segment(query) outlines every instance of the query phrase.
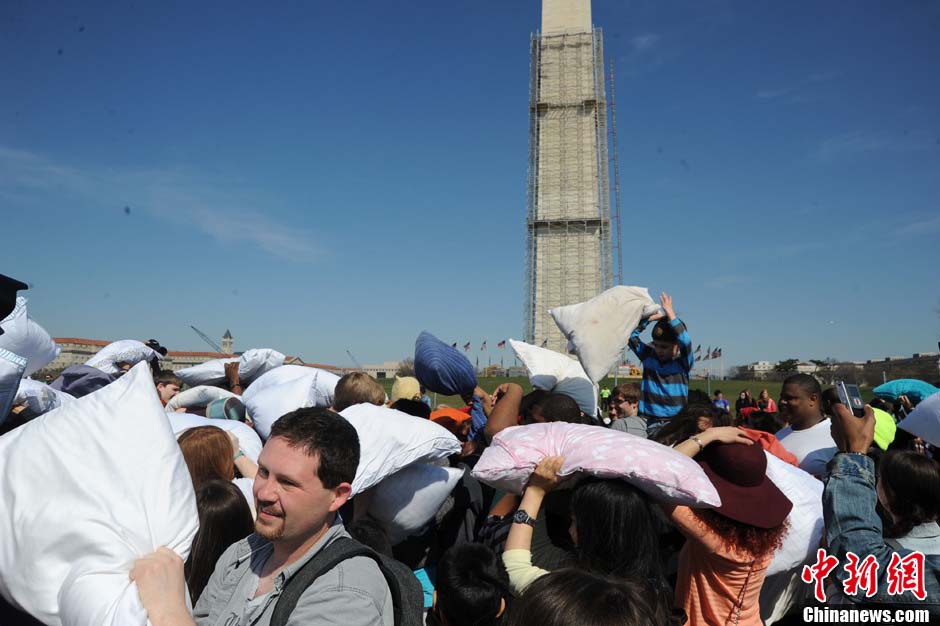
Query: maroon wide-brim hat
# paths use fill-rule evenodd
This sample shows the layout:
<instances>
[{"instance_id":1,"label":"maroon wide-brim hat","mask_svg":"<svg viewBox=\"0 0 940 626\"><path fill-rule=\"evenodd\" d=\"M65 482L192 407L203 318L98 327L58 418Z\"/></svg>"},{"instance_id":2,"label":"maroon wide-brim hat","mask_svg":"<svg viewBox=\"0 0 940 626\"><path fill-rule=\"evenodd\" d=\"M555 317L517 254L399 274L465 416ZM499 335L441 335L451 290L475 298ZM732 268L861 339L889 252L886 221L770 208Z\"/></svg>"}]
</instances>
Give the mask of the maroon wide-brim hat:
<instances>
[{"instance_id":1,"label":"maroon wide-brim hat","mask_svg":"<svg viewBox=\"0 0 940 626\"><path fill-rule=\"evenodd\" d=\"M762 446L758 444L726 443L714 442L695 457L715 487L721 499L722 505L714 510L718 513L733 520L761 528L773 528L783 523L793 507L792 501L767 477L767 459Z\"/></svg>"}]
</instances>

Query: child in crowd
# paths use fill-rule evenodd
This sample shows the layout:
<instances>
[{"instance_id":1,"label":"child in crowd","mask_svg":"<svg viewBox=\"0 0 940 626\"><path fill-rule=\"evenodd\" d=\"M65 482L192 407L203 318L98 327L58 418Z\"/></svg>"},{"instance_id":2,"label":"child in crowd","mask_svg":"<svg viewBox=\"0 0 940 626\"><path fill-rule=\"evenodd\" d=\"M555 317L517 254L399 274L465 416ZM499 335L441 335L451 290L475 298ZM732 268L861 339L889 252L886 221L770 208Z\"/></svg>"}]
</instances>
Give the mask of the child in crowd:
<instances>
[{"instance_id":1,"label":"child in crowd","mask_svg":"<svg viewBox=\"0 0 940 626\"><path fill-rule=\"evenodd\" d=\"M467 543L454 546L445 553L438 565L434 605L428 616L427 624L434 626L495 626L501 623L511 597L508 577L499 557L491 550L482 544Z\"/></svg>"},{"instance_id":2,"label":"child in crowd","mask_svg":"<svg viewBox=\"0 0 940 626\"><path fill-rule=\"evenodd\" d=\"M647 434L651 438L662 425L681 411L687 402L689 377L694 361L690 337L684 324L675 314L672 298L664 292L661 296L662 313L658 313L641 322L631 335L628 344L643 364L642 393L639 406L639 415L647 419ZM657 320L652 333L652 346L643 343L640 338L648 323Z\"/></svg>"}]
</instances>

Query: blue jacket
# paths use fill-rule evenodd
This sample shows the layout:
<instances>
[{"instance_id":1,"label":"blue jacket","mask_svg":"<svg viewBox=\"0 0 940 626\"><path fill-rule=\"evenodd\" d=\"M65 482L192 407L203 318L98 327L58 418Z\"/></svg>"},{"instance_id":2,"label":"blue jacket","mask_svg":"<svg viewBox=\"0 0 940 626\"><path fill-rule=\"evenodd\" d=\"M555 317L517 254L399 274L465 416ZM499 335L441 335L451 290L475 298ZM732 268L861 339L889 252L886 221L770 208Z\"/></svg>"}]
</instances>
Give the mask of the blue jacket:
<instances>
[{"instance_id":1,"label":"blue jacket","mask_svg":"<svg viewBox=\"0 0 940 626\"><path fill-rule=\"evenodd\" d=\"M864 592L847 598L859 604L906 609L928 609L932 616L940 615L940 554L926 554L924 567L925 601L919 601L910 591L894 596L888 594L888 567L893 551L903 558L913 551L902 548L894 549L885 544L881 520L876 512L876 478L874 462L865 455L840 453L835 455L829 465L829 478L823 494L823 507L829 553L838 558L839 564L834 572L841 583L849 576L843 566L848 562L846 555L850 550L861 559L873 554L879 563L877 594L867 599Z\"/></svg>"}]
</instances>

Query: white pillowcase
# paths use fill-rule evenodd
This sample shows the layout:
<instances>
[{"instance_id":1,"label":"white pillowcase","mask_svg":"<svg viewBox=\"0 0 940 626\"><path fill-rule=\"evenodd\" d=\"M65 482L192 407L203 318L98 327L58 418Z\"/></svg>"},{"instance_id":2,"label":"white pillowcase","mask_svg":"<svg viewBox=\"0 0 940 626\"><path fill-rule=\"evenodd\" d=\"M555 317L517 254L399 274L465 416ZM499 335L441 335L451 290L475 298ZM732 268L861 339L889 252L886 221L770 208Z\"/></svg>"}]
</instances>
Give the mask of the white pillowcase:
<instances>
[{"instance_id":1,"label":"white pillowcase","mask_svg":"<svg viewBox=\"0 0 940 626\"><path fill-rule=\"evenodd\" d=\"M128 363L133 366L140 362L149 361L155 357L162 359L161 355L140 341L127 339L114 342L106 346L84 363L89 366L94 367L108 374L117 374L119 370L115 364L121 362Z\"/></svg>"},{"instance_id":2,"label":"white pillowcase","mask_svg":"<svg viewBox=\"0 0 940 626\"><path fill-rule=\"evenodd\" d=\"M275 421L285 414L300 408L315 407L329 407L333 404L335 388L340 376L324 370L304 366L286 365L274 369L261 376L244 391L242 400L251 416L256 431L265 441L269 437L271 428Z\"/></svg>"},{"instance_id":3,"label":"white pillowcase","mask_svg":"<svg viewBox=\"0 0 940 626\"><path fill-rule=\"evenodd\" d=\"M461 469L422 464L415 464L401 470L385 479L375 487L368 514L383 526L392 545L396 545L411 536L419 534L436 514L446 499L461 479L465 472Z\"/></svg>"},{"instance_id":4,"label":"white pillowcase","mask_svg":"<svg viewBox=\"0 0 940 626\"><path fill-rule=\"evenodd\" d=\"M636 329L641 319L659 311L660 307L650 297L647 288L623 286L615 286L586 302L554 308L549 311L556 323L568 340L568 351L577 355L588 377L597 384L619 360L632 332Z\"/></svg>"},{"instance_id":5,"label":"white pillowcase","mask_svg":"<svg viewBox=\"0 0 940 626\"><path fill-rule=\"evenodd\" d=\"M920 402L908 416L898 423L897 427L911 434L921 438L928 443L934 446L940 446L940 393L929 396Z\"/></svg>"},{"instance_id":6,"label":"white pillowcase","mask_svg":"<svg viewBox=\"0 0 940 626\"><path fill-rule=\"evenodd\" d=\"M18 297L13 311L0 322L0 327L4 332L0 337L0 349L5 349L27 359L27 365L23 376L29 376L50 363L59 355L60 349L47 332L38 324L29 318L27 310L27 299L23 297Z\"/></svg>"},{"instance_id":7,"label":"white pillowcase","mask_svg":"<svg viewBox=\"0 0 940 626\"><path fill-rule=\"evenodd\" d=\"M167 412L167 416L174 435L178 438L182 433L192 428L207 426L215 426L227 432L233 432L238 439L241 451L256 464L263 445L257 433L249 426L236 420L205 418L201 416L187 413Z\"/></svg>"},{"instance_id":8,"label":"white pillowcase","mask_svg":"<svg viewBox=\"0 0 940 626\"><path fill-rule=\"evenodd\" d=\"M172 412L179 408L184 408L205 406L215 400L238 396L230 391L207 385L200 385L181 392L174 396L167 404L165 408L167 412Z\"/></svg>"},{"instance_id":9,"label":"white pillowcase","mask_svg":"<svg viewBox=\"0 0 940 626\"><path fill-rule=\"evenodd\" d=\"M246 350L240 357L215 359L187 368L181 369L174 372L183 382L190 386L219 384L226 381L224 369L226 363L239 362L239 378L243 384L248 384L270 370L282 366L286 357L281 353L272 349L263 348Z\"/></svg>"},{"instance_id":10,"label":"white pillowcase","mask_svg":"<svg viewBox=\"0 0 940 626\"><path fill-rule=\"evenodd\" d=\"M14 401L14 405L27 404L28 409L36 416L41 415L45 413L75 400L73 396L65 392L54 389L48 385L31 379L22 379Z\"/></svg>"},{"instance_id":11,"label":"white pillowcase","mask_svg":"<svg viewBox=\"0 0 940 626\"><path fill-rule=\"evenodd\" d=\"M412 464L432 462L460 451L461 445L455 436L446 429L433 422L382 406L363 403L345 408L341 413L357 430L360 443L360 460L351 490L354 495L372 487L391 475Z\"/></svg>"},{"instance_id":12,"label":"white pillowcase","mask_svg":"<svg viewBox=\"0 0 940 626\"><path fill-rule=\"evenodd\" d=\"M510 339L509 343L517 357L527 369L530 382L534 388L566 395L574 399L585 414L595 418L597 412L597 385L588 377L580 363L576 360L552 350L535 346L521 341Z\"/></svg>"},{"instance_id":13,"label":"white pillowcase","mask_svg":"<svg viewBox=\"0 0 940 626\"><path fill-rule=\"evenodd\" d=\"M775 553L766 575L770 576L793 569L802 564L818 548L824 527L822 504L823 483L808 473L783 461L769 452L765 452L767 459L767 476L794 504L788 516L790 526L781 546Z\"/></svg>"},{"instance_id":14,"label":"white pillowcase","mask_svg":"<svg viewBox=\"0 0 940 626\"><path fill-rule=\"evenodd\" d=\"M148 617L128 576L135 560L165 545L186 559L199 524L191 478L158 398L148 366L142 363L114 383L94 393L55 409L0 438L0 592L7 600L51 626L145 626Z\"/></svg>"}]
</instances>

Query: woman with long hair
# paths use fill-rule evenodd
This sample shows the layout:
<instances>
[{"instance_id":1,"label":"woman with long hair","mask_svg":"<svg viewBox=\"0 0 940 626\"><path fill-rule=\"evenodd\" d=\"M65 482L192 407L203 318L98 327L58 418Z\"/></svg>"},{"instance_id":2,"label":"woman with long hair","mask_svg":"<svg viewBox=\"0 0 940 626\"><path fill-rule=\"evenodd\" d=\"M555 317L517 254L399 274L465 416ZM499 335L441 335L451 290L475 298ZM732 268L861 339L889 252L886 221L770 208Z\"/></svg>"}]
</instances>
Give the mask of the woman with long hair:
<instances>
[{"instance_id":1,"label":"woman with long hair","mask_svg":"<svg viewBox=\"0 0 940 626\"><path fill-rule=\"evenodd\" d=\"M240 450L238 439L235 435L214 426L202 426L187 430L179 436L178 441L191 476L195 489L208 480L235 480L237 468L240 477L253 478L257 471L257 465Z\"/></svg>"},{"instance_id":2,"label":"woman with long hair","mask_svg":"<svg viewBox=\"0 0 940 626\"><path fill-rule=\"evenodd\" d=\"M770 395L768 389L764 388L760 392L757 403L759 409L764 412L771 413L777 413L777 405Z\"/></svg>"},{"instance_id":3,"label":"woman with long hair","mask_svg":"<svg viewBox=\"0 0 940 626\"><path fill-rule=\"evenodd\" d=\"M225 431L213 426L204 426L187 430L179 436L178 441L191 476L194 488L198 489L202 484L210 480L218 480L231 481L235 479L235 469L231 442Z\"/></svg>"},{"instance_id":4,"label":"woman with long hair","mask_svg":"<svg viewBox=\"0 0 940 626\"><path fill-rule=\"evenodd\" d=\"M658 539L657 517L647 496L630 484L618 479L587 478L576 485L572 494L570 535L575 547L575 565L581 569L603 575L634 578L648 585L648 591L666 607L670 605L670 590L664 578ZM546 457L539 462L530 480L514 518L506 543L503 558L512 586L517 593L524 592L529 585L549 572L532 565L531 547L534 522L538 516L546 493L557 487L561 481L557 474L563 462L563 457Z\"/></svg>"},{"instance_id":5,"label":"woman with long hair","mask_svg":"<svg viewBox=\"0 0 940 626\"><path fill-rule=\"evenodd\" d=\"M761 625L759 598L766 571L788 528L786 520L793 504L766 475L767 460L763 448L755 443L742 431L733 427L717 427L692 436L674 448L698 461L721 498L722 505L715 509L693 509L683 506L663 506L666 512L687 540L679 555L679 567L676 585L675 606L685 608L690 626L710 624Z\"/></svg>"},{"instance_id":6,"label":"woman with long hair","mask_svg":"<svg viewBox=\"0 0 940 626\"><path fill-rule=\"evenodd\" d=\"M240 490L233 483L223 480L210 480L203 483L196 491L196 500L199 519L199 530L194 538L191 551L184 567L184 572L193 603L195 604L209 580L218 559L228 547L252 533L254 525L251 511Z\"/></svg>"},{"instance_id":7,"label":"woman with long hair","mask_svg":"<svg viewBox=\"0 0 940 626\"><path fill-rule=\"evenodd\" d=\"M879 502L884 512L884 537L903 548L919 551L925 554L940 554L940 525L936 522L940 516L940 466L936 461L916 452L904 450L889 450L881 458L878 464L878 479L876 487Z\"/></svg>"}]
</instances>

